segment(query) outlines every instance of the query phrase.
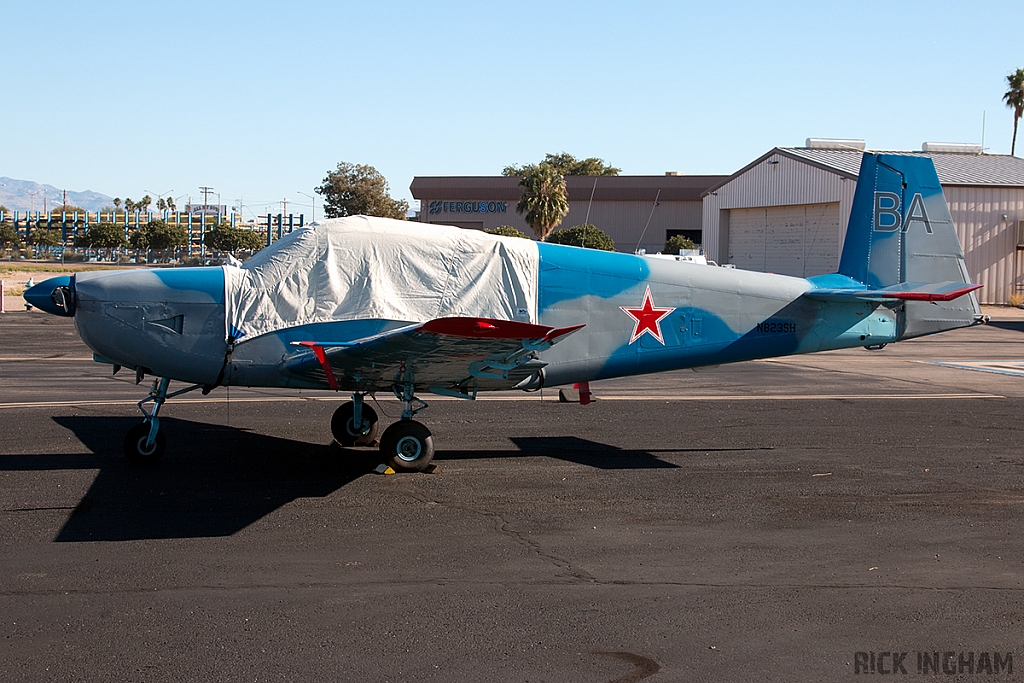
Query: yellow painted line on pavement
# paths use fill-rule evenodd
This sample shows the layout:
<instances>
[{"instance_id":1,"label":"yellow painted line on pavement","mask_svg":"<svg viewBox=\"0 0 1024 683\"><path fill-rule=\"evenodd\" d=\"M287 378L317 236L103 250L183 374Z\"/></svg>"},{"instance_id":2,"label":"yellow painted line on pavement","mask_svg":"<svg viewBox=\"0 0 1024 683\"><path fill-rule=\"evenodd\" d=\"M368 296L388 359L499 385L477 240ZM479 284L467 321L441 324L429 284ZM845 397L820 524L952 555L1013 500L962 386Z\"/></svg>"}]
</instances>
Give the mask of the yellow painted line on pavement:
<instances>
[{"instance_id":1,"label":"yellow painted line on pavement","mask_svg":"<svg viewBox=\"0 0 1024 683\"><path fill-rule=\"evenodd\" d=\"M60 361L89 362L94 362L94 359L90 357L69 357L56 356L52 357L0 357L0 362L28 362L51 361L55 360Z\"/></svg>"},{"instance_id":2,"label":"yellow painted line on pavement","mask_svg":"<svg viewBox=\"0 0 1024 683\"><path fill-rule=\"evenodd\" d=\"M822 400L952 400L975 399L1006 399L1001 394L951 393L947 394L830 394L816 395L812 394L732 395L627 395L601 394L594 401L652 402L692 402ZM202 398L173 400L170 405L233 403L262 403L323 401L334 402L347 399L347 395L326 397L263 397L241 398ZM98 400L94 401L48 401L0 403L0 408L22 408L135 405L136 400ZM532 402L558 402L557 393L539 398L529 398L510 396L498 396L478 397L477 401ZM459 401L464 399L430 395L430 401ZM386 401L398 405L396 401Z\"/></svg>"}]
</instances>

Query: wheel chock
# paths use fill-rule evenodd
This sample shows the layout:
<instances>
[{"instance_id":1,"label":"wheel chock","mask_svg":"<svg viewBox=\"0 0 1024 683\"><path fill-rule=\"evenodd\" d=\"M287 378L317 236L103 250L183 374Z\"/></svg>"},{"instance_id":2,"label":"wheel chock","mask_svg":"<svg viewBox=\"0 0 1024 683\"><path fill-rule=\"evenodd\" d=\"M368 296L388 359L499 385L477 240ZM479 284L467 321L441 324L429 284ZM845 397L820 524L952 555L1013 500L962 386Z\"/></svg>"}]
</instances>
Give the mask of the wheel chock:
<instances>
[{"instance_id":1,"label":"wheel chock","mask_svg":"<svg viewBox=\"0 0 1024 683\"><path fill-rule=\"evenodd\" d=\"M589 382L575 383L571 389L559 389L559 403L579 403L586 406L595 400L589 388Z\"/></svg>"},{"instance_id":2,"label":"wheel chock","mask_svg":"<svg viewBox=\"0 0 1024 683\"><path fill-rule=\"evenodd\" d=\"M396 470L383 463L374 468L374 474L391 475L397 474ZM425 474L439 474L442 472L442 468L436 464L431 464L422 472Z\"/></svg>"}]
</instances>

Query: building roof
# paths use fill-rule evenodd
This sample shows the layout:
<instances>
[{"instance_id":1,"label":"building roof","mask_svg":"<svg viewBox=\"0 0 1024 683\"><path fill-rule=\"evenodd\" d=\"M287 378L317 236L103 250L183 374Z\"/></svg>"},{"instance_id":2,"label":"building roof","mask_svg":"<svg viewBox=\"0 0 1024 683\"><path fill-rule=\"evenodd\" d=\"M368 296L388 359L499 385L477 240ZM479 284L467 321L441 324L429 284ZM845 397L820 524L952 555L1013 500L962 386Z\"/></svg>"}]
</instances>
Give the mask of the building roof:
<instances>
[{"instance_id":1,"label":"building roof","mask_svg":"<svg viewBox=\"0 0 1024 683\"><path fill-rule=\"evenodd\" d=\"M941 185L954 186L979 186L1024 187L1024 160L1015 156L949 152L891 151L872 151L879 154L890 154L924 156L932 158ZM716 190L775 154L786 156L853 179L858 177L863 151L850 149L824 149L800 147L776 147L725 179L708 188L705 194Z\"/></svg>"},{"instance_id":2,"label":"building roof","mask_svg":"<svg viewBox=\"0 0 1024 683\"><path fill-rule=\"evenodd\" d=\"M565 176L566 184L570 201L588 201L593 193L593 201L654 201L656 197L661 201L700 201L704 192L711 186L728 177L720 175L663 175L659 176ZM420 200L450 200L454 199L518 201L522 194L518 177L494 176L449 176L445 177L415 177L410 187L413 198Z\"/></svg>"}]
</instances>

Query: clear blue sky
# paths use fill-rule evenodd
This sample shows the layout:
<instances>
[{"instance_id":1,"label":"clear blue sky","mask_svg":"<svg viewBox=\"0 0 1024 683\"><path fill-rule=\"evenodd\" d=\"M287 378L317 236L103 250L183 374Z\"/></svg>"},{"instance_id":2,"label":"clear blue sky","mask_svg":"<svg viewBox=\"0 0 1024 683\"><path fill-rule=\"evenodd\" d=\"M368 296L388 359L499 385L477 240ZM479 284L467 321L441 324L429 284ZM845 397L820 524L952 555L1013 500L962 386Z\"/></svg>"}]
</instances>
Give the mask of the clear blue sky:
<instances>
[{"instance_id":1,"label":"clear blue sky","mask_svg":"<svg viewBox=\"0 0 1024 683\"><path fill-rule=\"evenodd\" d=\"M168 191L199 197L199 185L213 186L227 205L240 198L257 213L287 196L296 210L309 212L308 194L339 161L372 164L388 178L393 196L410 199L409 184L416 175L492 175L510 163L536 162L548 151L600 157L629 174L729 174L773 147L802 145L807 137L864 138L872 149L919 149L923 141L980 142L986 111L985 146L992 153L1009 153L1013 117L1001 100L1007 74L1024 64L1024 2L713 2L413 2L279 1L145 3L141 2L5 2L0 30L0 175L125 197Z\"/></svg>"}]
</instances>

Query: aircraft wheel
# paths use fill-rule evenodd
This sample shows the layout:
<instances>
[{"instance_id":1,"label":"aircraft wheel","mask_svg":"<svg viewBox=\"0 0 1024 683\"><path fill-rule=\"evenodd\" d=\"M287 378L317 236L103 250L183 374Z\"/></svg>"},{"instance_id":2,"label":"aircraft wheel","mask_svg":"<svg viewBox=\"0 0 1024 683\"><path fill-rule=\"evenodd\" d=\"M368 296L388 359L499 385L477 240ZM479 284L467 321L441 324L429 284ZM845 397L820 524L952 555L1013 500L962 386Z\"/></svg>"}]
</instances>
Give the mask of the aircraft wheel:
<instances>
[{"instance_id":1,"label":"aircraft wheel","mask_svg":"<svg viewBox=\"0 0 1024 683\"><path fill-rule=\"evenodd\" d=\"M146 444L151 426L147 423L141 423L131 428L126 435L123 443L124 453L132 464L152 464L159 460L165 449L165 436L162 430L157 431L153 444L147 448Z\"/></svg>"},{"instance_id":2,"label":"aircraft wheel","mask_svg":"<svg viewBox=\"0 0 1024 683\"><path fill-rule=\"evenodd\" d=\"M429 466L434 454L434 448L431 433L427 427L420 423L408 419L394 423L383 432L380 442L380 450L385 459L386 464L396 471L423 471Z\"/></svg>"},{"instance_id":3,"label":"aircraft wheel","mask_svg":"<svg viewBox=\"0 0 1024 683\"><path fill-rule=\"evenodd\" d=\"M367 429L365 433L355 427L353 419L354 415L354 403L350 401L341 405L332 416L331 425L331 430L335 439L341 446L348 447L359 445L368 445L374 443L378 430L378 418L376 412L369 406L364 403L362 411L362 417L363 427Z\"/></svg>"}]
</instances>

